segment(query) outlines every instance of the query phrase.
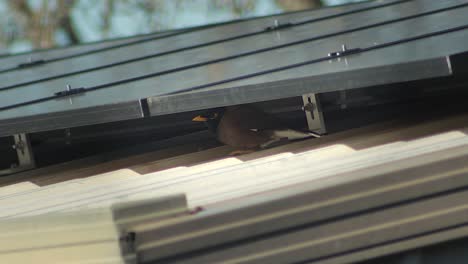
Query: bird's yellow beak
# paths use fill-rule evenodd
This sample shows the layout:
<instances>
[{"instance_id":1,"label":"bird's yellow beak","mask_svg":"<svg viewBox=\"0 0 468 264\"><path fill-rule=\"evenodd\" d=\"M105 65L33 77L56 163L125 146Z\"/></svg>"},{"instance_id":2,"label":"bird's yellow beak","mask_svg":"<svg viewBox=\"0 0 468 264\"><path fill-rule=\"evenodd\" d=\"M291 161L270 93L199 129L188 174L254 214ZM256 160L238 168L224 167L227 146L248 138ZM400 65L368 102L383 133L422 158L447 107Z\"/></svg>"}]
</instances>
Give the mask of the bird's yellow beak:
<instances>
[{"instance_id":1,"label":"bird's yellow beak","mask_svg":"<svg viewBox=\"0 0 468 264\"><path fill-rule=\"evenodd\" d=\"M197 122L204 122L208 120L208 118L200 116L198 116L194 118L193 117L192 121Z\"/></svg>"}]
</instances>

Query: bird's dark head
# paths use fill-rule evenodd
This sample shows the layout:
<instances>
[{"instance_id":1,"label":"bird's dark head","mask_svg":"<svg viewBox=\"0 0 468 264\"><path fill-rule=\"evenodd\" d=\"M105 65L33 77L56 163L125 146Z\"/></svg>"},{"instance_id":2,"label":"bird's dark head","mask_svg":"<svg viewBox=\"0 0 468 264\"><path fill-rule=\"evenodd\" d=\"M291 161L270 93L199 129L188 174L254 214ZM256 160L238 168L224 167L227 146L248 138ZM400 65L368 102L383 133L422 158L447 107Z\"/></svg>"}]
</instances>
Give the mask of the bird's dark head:
<instances>
[{"instance_id":1,"label":"bird's dark head","mask_svg":"<svg viewBox=\"0 0 468 264\"><path fill-rule=\"evenodd\" d=\"M212 132L216 133L219 123L224 113L224 108L218 108L216 109L212 109L205 112L200 115L199 115L192 119L192 121L199 122L204 122L208 129Z\"/></svg>"}]
</instances>

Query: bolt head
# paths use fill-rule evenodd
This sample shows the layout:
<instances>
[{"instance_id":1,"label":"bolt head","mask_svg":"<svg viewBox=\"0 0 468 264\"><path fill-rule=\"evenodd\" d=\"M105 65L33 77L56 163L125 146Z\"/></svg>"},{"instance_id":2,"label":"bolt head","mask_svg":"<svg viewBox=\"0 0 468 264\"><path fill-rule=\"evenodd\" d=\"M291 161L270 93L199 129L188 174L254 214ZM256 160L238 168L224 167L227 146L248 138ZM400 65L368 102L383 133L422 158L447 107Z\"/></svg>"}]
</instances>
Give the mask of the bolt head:
<instances>
[{"instance_id":1,"label":"bolt head","mask_svg":"<svg viewBox=\"0 0 468 264\"><path fill-rule=\"evenodd\" d=\"M312 103L307 103L306 105L302 107L303 111L313 112L316 108L314 104Z\"/></svg>"}]
</instances>

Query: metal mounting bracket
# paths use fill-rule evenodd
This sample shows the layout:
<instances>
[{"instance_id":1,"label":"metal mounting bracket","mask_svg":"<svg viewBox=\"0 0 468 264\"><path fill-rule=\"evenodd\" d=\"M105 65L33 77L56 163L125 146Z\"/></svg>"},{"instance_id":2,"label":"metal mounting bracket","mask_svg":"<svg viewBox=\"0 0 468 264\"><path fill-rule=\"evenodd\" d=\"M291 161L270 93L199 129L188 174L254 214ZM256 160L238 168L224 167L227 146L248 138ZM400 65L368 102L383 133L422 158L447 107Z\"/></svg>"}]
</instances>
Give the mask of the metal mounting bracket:
<instances>
[{"instance_id":1,"label":"metal mounting bracket","mask_svg":"<svg viewBox=\"0 0 468 264\"><path fill-rule=\"evenodd\" d=\"M321 107L317 98L316 94L312 93L310 94L305 94L302 96L303 100L303 105L302 109L303 109L305 113L309 131L314 132L320 134L326 134L326 129L324 120L323 115L321 111Z\"/></svg>"},{"instance_id":2,"label":"metal mounting bracket","mask_svg":"<svg viewBox=\"0 0 468 264\"><path fill-rule=\"evenodd\" d=\"M16 150L18 163L12 164L9 169L0 170L0 175L5 175L19 172L35 168L35 162L33 153L30 141L28 135L24 133L20 133L22 134L17 134L13 135L14 139L14 143L11 147Z\"/></svg>"}]
</instances>

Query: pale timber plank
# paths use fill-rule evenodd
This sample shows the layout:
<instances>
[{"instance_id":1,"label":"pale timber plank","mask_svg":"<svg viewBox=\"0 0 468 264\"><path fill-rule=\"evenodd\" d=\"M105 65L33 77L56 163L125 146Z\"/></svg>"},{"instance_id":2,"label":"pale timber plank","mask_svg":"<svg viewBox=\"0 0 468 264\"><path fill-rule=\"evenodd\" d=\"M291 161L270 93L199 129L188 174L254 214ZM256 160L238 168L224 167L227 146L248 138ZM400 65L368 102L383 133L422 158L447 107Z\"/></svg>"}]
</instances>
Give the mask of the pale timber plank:
<instances>
[{"instance_id":1,"label":"pale timber plank","mask_svg":"<svg viewBox=\"0 0 468 264\"><path fill-rule=\"evenodd\" d=\"M0 197L5 196L13 195L14 194L23 192L40 188L39 186L30 182L22 182L18 183L6 186L0 188Z\"/></svg>"}]
</instances>

